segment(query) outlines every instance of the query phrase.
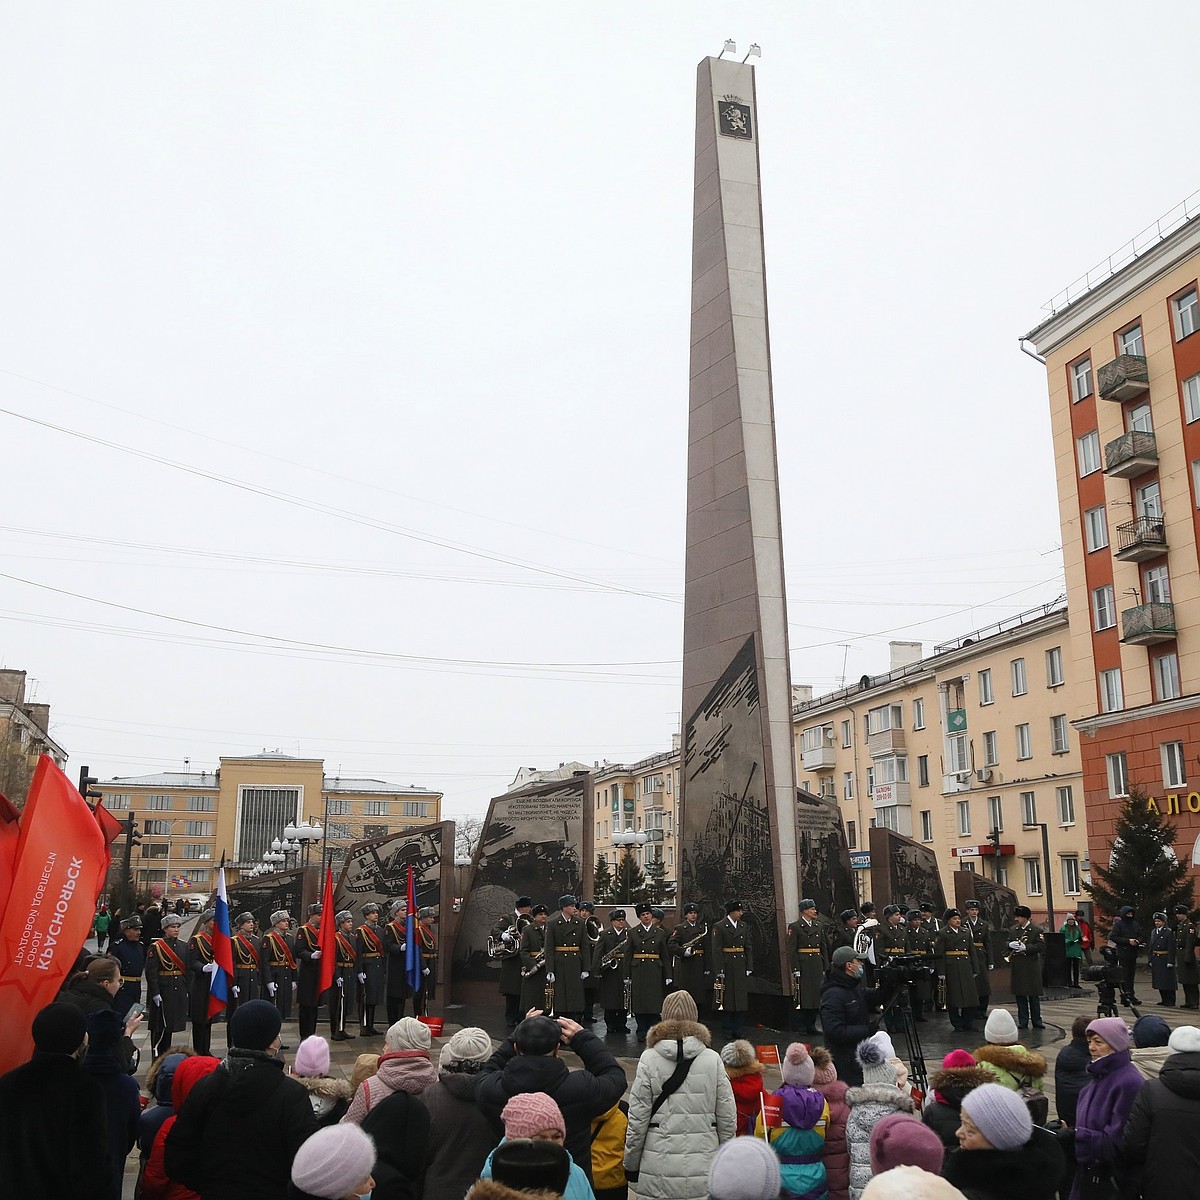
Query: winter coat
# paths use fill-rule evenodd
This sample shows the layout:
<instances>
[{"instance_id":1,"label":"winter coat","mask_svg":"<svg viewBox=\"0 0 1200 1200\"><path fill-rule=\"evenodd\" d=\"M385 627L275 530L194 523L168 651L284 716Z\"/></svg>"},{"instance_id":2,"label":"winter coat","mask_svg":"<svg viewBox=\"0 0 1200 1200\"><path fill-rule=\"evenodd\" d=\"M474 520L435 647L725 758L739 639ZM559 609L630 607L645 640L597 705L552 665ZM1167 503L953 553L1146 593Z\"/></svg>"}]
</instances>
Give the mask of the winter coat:
<instances>
[{"instance_id":1,"label":"winter coat","mask_svg":"<svg viewBox=\"0 0 1200 1200\"><path fill-rule=\"evenodd\" d=\"M437 1071L430 1060L428 1052L416 1050L389 1051L380 1056L377 1073L360 1084L343 1119L360 1125L365 1116L372 1108L394 1092L401 1091L417 1096L437 1080Z\"/></svg>"},{"instance_id":2,"label":"winter coat","mask_svg":"<svg viewBox=\"0 0 1200 1200\"><path fill-rule=\"evenodd\" d=\"M1071 1200L1079 1200L1083 1195L1084 1168L1089 1165L1115 1164L1119 1158L1124 1129L1137 1095L1145 1084L1145 1080L1132 1064L1129 1050L1114 1052L1090 1063L1087 1069L1093 1080L1080 1092L1075 1129L1074 1153L1079 1167L1071 1193ZM1118 1177L1123 1174L1118 1167Z\"/></svg>"},{"instance_id":3,"label":"winter coat","mask_svg":"<svg viewBox=\"0 0 1200 1200\"><path fill-rule=\"evenodd\" d=\"M562 1195L564 1200L595 1200L593 1189L588 1177L579 1165L572 1160L570 1167L567 1185ZM488 1155L479 1177L489 1180L492 1176L492 1159L497 1145ZM507 1139L502 1139L500 1145L504 1144Z\"/></svg>"},{"instance_id":4,"label":"winter coat","mask_svg":"<svg viewBox=\"0 0 1200 1200\"><path fill-rule=\"evenodd\" d=\"M238 1200L249 1195L258 1200L286 1200L292 1162L299 1147L318 1127L305 1089L283 1072L283 1061L264 1051L232 1049L218 1069L195 1085L166 1136L163 1161L166 1174L210 1200Z\"/></svg>"},{"instance_id":5,"label":"winter coat","mask_svg":"<svg viewBox=\"0 0 1200 1200\"><path fill-rule=\"evenodd\" d=\"M143 1164L148 1157L157 1134L167 1119L174 1114L173 1099L173 1082L176 1069L189 1055L175 1053L166 1055L161 1062L154 1082L153 1095L156 1102L142 1111L139 1120L137 1142Z\"/></svg>"},{"instance_id":6,"label":"winter coat","mask_svg":"<svg viewBox=\"0 0 1200 1200\"><path fill-rule=\"evenodd\" d=\"M640 1200L707 1200L709 1168L720 1144L736 1136L736 1106L731 1085L719 1055L709 1048L709 1030L691 1021L663 1021L650 1029L630 1092L624 1163L627 1176L639 1173L634 1189ZM676 1066L681 1041L683 1055L693 1063L678 1089L663 1102L651 1122L650 1110Z\"/></svg>"},{"instance_id":7,"label":"winter coat","mask_svg":"<svg viewBox=\"0 0 1200 1200\"><path fill-rule=\"evenodd\" d=\"M1130 1052L1132 1062L1144 1079L1158 1079L1162 1069L1172 1052L1167 1045L1141 1048L1132 1048Z\"/></svg>"},{"instance_id":8,"label":"winter coat","mask_svg":"<svg viewBox=\"0 0 1200 1200\"><path fill-rule=\"evenodd\" d=\"M511 1039L503 1043L483 1065L477 1092L479 1107L492 1125L497 1141L503 1134L502 1110L510 1097L519 1093L545 1092L553 1097L563 1115L566 1128L565 1146L572 1158L590 1174L588 1146L592 1119L610 1109L625 1091L627 1082L624 1070L598 1036L582 1029L571 1039L570 1048L580 1059L583 1070L569 1071L564 1061L556 1055L517 1055Z\"/></svg>"},{"instance_id":9,"label":"winter coat","mask_svg":"<svg viewBox=\"0 0 1200 1200\"><path fill-rule=\"evenodd\" d=\"M875 1125L885 1117L897 1112L914 1115L915 1111L913 1099L895 1086L873 1084L851 1088L847 1091L846 1100L850 1110L846 1125L846 1140L849 1157L849 1191L851 1200L860 1200L862 1193L872 1176L869 1147L870 1135Z\"/></svg>"},{"instance_id":10,"label":"winter coat","mask_svg":"<svg viewBox=\"0 0 1200 1200\"><path fill-rule=\"evenodd\" d=\"M755 1124L761 1113L761 1099L766 1091L763 1082L761 1065L756 1060L745 1067L732 1067L726 1064L725 1069L730 1081L735 1100L737 1115L737 1135L741 1136L754 1133Z\"/></svg>"},{"instance_id":11,"label":"winter coat","mask_svg":"<svg viewBox=\"0 0 1200 1200\"><path fill-rule=\"evenodd\" d=\"M784 1127L770 1130L769 1141L780 1162L782 1200L824 1200L828 1195L824 1157L824 1138L828 1117L828 1104L823 1094L813 1088L803 1088L785 1084L773 1094L781 1100ZM762 1135L761 1120L756 1134Z\"/></svg>"},{"instance_id":12,"label":"winter coat","mask_svg":"<svg viewBox=\"0 0 1200 1200\"><path fill-rule=\"evenodd\" d=\"M81 1008L85 1015L90 1018L95 1014L107 1012L116 1013L115 998L101 985L85 980L80 980L62 993L60 999ZM137 1059L135 1044L132 1039L124 1035L122 1022L118 1058L127 1074L131 1072Z\"/></svg>"},{"instance_id":13,"label":"winter coat","mask_svg":"<svg viewBox=\"0 0 1200 1200\"><path fill-rule=\"evenodd\" d=\"M1063 1153L1054 1135L1036 1127L1029 1142L1018 1150L955 1150L946 1156L942 1175L969 1200L1054 1200L1064 1171Z\"/></svg>"},{"instance_id":14,"label":"winter coat","mask_svg":"<svg viewBox=\"0 0 1200 1200\"><path fill-rule=\"evenodd\" d=\"M830 1200L849 1200L849 1154L846 1141L846 1125L850 1110L845 1098L849 1085L839 1079L829 1084L814 1085L826 1098L829 1107L825 1134L824 1161Z\"/></svg>"},{"instance_id":15,"label":"winter coat","mask_svg":"<svg viewBox=\"0 0 1200 1200\"><path fill-rule=\"evenodd\" d=\"M141 1200L199 1200L197 1193L168 1177L163 1164L165 1140L175 1122L177 1108L181 1107L195 1085L219 1066L219 1060L208 1056L191 1056L183 1061L189 1064L181 1070L177 1067L172 1074L171 1095L171 1109L157 1133L151 1146L141 1184Z\"/></svg>"},{"instance_id":16,"label":"winter coat","mask_svg":"<svg viewBox=\"0 0 1200 1200\"><path fill-rule=\"evenodd\" d=\"M106 1039L97 1041L98 1049L89 1051L82 1063L82 1071L96 1080L104 1091L109 1155L115 1191L120 1194L126 1158L136 1143L141 1107L140 1089L134 1078L128 1074L126 1066L118 1057L122 1024L115 1012L94 1014L89 1022L101 1020L109 1026Z\"/></svg>"},{"instance_id":17,"label":"winter coat","mask_svg":"<svg viewBox=\"0 0 1200 1200\"><path fill-rule=\"evenodd\" d=\"M1072 1127L1075 1123L1078 1097L1091 1078L1086 1071L1091 1059L1086 1040L1073 1038L1059 1053L1055 1062L1055 1104L1058 1117Z\"/></svg>"},{"instance_id":18,"label":"winter coat","mask_svg":"<svg viewBox=\"0 0 1200 1200\"><path fill-rule=\"evenodd\" d=\"M1065 957L1069 959L1083 959L1083 933L1077 921L1064 923L1060 931L1063 941Z\"/></svg>"},{"instance_id":19,"label":"winter coat","mask_svg":"<svg viewBox=\"0 0 1200 1200\"><path fill-rule=\"evenodd\" d=\"M1131 1111L1124 1135L1123 1158L1132 1165L1145 1164L1141 1180L1143 1200L1178 1200L1191 1193L1200 1177L1200 1139L1196 1135L1200 1127L1200 1051L1173 1053L1163 1066L1157 1080L1150 1081L1139 1093Z\"/></svg>"},{"instance_id":20,"label":"winter coat","mask_svg":"<svg viewBox=\"0 0 1200 1200\"><path fill-rule=\"evenodd\" d=\"M1042 927L1028 922L1025 926L1014 925L1007 930L1006 940L1007 944L1020 943L1024 948L1010 953L1010 985L1013 996L1041 997L1043 993L1042 980L1045 944Z\"/></svg>"},{"instance_id":21,"label":"winter coat","mask_svg":"<svg viewBox=\"0 0 1200 1200\"><path fill-rule=\"evenodd\" d=\"M479 1179L467 1194L465 1200L561 1200L560 1194L551 1191L539 1190L518 1190L499 1183L493 1179Z\"/></svg>"},{"instance_id":22,"label":"winter coat","mask_svg":"<svg viewBox=\"0 0 1200 1200\"><path fill-rule=\"evenodd\" d=\"M1151 980L1153 988L1161 992L1172 992L1177 990L1177 982L1175 960L1175 934L1169 926L1152 928L1149 937L1149 962L1151 969Z\"/></svg>"},{"instance_id":23,"label":"winter coat","mask_svg":"<svg viewBox=\"0 0 1200 1200\"><path fill-rule=\"evenodd\" d=\"M873 1031L868 1025L868 1006L876 1002L877 991L864 989L860 980L853 980L840 971L830 971L822 987L821 994L820 1017L825 1043L830 1052L839 1078L851 1086L862 1083L862 1070L855 1053L859 1043L869 1037Z\"/></svg>"},{"instance_id":24,"label":"winter coat","mask_svg":"<svg viewBox=\"0 0 1200 1200\"><path fill-rule=\"evenodd\" d=\"M986 1044L973 1052L977 1065L991 1072L996 1082L1016 1092L1028 1080L1029 1084L1040 1091L1044 1091L1044 1077L1046 1069L1046 1062L1043 1056L1019 1044L1004 1046Z\"/></svg>"},{"instance_id":25,"label":"winter coat","mask_svg":"<svg viewBox=\"0 0 1200 1200\"><path fill-rule=\"evenodd\" d=\"M35 1052L30 1061L0 1076L0 1189L6 1197L53 1198L60 1200L118 1200L110 1159L104 1093L99 1081L83 1072L78 1061L67 1054Z\"/></svg>"},{"instance_id":26,"label":"winter coat","mask_svg":"<svg viewBox=\"0 0 1200 1200\"><path fill-rule=\"evenodd\" d=\"M405 1091L397 1090L379 1100L363 1118L361 1128L375 1141L377 1157L372 1173L376 1185L372 1193L373 1200L420 1200L422 1193L422 1177L427 1150L430 1121L428 1113L420 1099Z\"/></svg>"},{"instance_id":27,"label":"winter coat","mask_svg":"<svg viewBox=\"0 0 1200 1200\"><path fill-rule=\"evenodd\" d=\"M939 1137L947 1150L958 1148L956 1133L961 1123L961 1101L975 1087L995 1081L994 1076L982 1066L957 1068L944 1068L935 1072L930 1078L931 1095L921 1114L921 1118Z\"/></svg>"},{"instance_id":28,"label":"winter coat","mask_svg":"<svg viewBox=\"0 0 1200 1200\"><path fill-rule=\"evenodd\" d=\"M628 1104L619 1100L610 1110L593 1120L591 1145L592 1183L597 1196L604 1192L619 1192L626 1189L627 1183L623 1164L625 1139L628 1126Z\"/></svg>"},{"instance_id":29,"label":"winter coat","mask_svg":"<svg viewBox=\"0 0 1200 1200\"><path fill-rule=\"evenodd\" d=\"M348 1110L353 1094L349 1081L328 1076L304 1077L292 1075L308 1092L311 1105L319 1127L323 1128L338 1123Z\"/></svg>"},{"instance_id":30,"label":"winter coat","mask_svg":"<svg viewBox=\"0 0 1200 1200\"><path fill-rule=\"evenodd\" d=\"M479 1174L483 1164L496 1143L496 1137L491 1125L476 1103L476 1091L481 1077L476 1073L453 1071L442 1068L438 1081L427 1088L420 1097L430 1116L430 1127L426 1153L424 1193L425 1200L461 1200Z\"/></svg>"}]
</instances>

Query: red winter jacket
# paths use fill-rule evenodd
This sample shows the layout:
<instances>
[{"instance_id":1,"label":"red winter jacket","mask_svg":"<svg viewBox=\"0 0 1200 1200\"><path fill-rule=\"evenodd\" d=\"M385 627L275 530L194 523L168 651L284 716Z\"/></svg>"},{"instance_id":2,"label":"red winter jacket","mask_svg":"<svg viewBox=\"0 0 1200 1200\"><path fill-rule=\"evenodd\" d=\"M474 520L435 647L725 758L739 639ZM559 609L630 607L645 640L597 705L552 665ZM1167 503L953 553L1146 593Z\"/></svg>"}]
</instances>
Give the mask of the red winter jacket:
<instances>
[{"instance_id":1,"label":"red winter jacket","mask_svg":"<svg viewBox=\"0 0 1200 1200\"><path fill-rule=\"evenodd\" d=\"M142 1179L141 1190L142 1200L200 1200L198 1194L168 1177L165 1172L163 1159L166 1138L184 1101L195 1084L219 1067L221 1061L212 1056L193 1056L183 1060L176 1069L172 1083L172 1105L174 1112L163 1123L155 1137Z\"/></svg>"},{"instance_id":2,"label":"red winter jacket","mask_svg":"<svg viewBox=\"0 0 1200 1200\"><path fill-rule=\"evenodd\" d=\"M726 1072L729 1077L735 1100L737 1116L737 1136L753 1135L756 1121L761 1114L761 1098L765 1091L762 1078L761 1067L756 1061L745 1068L734 1068L726 1065Z\"/></svg>"}]
</instances>

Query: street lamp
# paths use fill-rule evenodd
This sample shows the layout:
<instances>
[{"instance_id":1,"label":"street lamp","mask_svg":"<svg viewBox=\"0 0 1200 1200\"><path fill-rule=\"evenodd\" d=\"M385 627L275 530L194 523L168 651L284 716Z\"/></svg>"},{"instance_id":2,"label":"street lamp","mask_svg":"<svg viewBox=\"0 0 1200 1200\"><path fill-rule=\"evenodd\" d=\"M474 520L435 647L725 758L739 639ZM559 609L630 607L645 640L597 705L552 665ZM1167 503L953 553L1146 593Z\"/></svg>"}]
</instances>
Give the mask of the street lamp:
<instances>
[{"instance_id":1,"label":"street lamp","mask_svg":"<svg viewBox=\"0 0 1200 1200\"><path fill-rule=\"evenodd\" d=\"M612 834L612 840L614 844L632 853L635 846L644 846L649 840L648 834L642 830L625 829L627 830L614 830ZM627 894L622 903L631 904L632 900ZM628 874L625 881L628 888Z\"/></svg>"},{"instance_id":2,"label":"street lamp","mask_svg":"<svg viewBox=\"0 0 1200 1200\"><path fill-rule=\"evenodd\" d=\"M1049 849L1048 826L1046 822L1023 823L1022 829L1026 831L1041 829L1044 884L1047 902L1048 926L1049 932L1056 932L1056 922L1054 908L1054 898Z\"/></svg>"},{"instance_id":3,"label":"street lamp","mask_svg":"<svg viewBox=\"0 0 1200 1200\"><path fill-rule=\"evenodd\" d=\"M305 820L299 824L289 823L284 830L285 843L283 847L285 853L302 853L302 865L307 867L309 858L310 847L322 841L324 832L319 823L315 821L311 825Z\"/></svg>"}]
</instances>

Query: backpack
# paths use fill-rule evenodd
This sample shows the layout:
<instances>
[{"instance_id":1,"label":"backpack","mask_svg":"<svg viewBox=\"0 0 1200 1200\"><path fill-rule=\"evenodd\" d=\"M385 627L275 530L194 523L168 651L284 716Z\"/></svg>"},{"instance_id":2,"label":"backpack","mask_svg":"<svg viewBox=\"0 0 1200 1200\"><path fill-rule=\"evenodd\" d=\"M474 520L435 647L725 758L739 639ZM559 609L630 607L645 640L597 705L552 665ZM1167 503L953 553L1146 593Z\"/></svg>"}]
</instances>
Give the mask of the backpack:
<instances>
[{"instance_id":1,"label":"backpack","mask_svg":"<svg viewBox=\"0 0 1200 1200\"><path fill-rule=\"evenodd\" d=\"M1044 1127L1048 1121L1049 1105L1049 1100L1045 1093L1033 1086L1031 1076L1025 1076L1017 1080L1016 1094L1026 1105L1035 1126Z\"/></svg>"}]
</instances>

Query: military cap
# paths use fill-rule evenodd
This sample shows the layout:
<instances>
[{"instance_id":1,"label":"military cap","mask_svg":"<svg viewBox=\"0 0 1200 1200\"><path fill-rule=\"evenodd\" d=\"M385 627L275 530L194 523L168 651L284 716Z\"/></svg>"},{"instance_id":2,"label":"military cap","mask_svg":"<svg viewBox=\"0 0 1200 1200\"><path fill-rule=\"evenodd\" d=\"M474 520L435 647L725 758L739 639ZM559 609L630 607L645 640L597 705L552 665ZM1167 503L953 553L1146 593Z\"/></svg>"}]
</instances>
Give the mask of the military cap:
<instances>
[{"instance_id":1,"label":"military cap","mask_svg":"<svg viewBox=\"0 0 1200 1200\"><path fill-rule=\"evenodd\" d=\"M526 895L516 897L514 908L519 909L525 907L530 907L533 903L532 898Z\"/></svg>"},{"instance_id":2,"label":"military cap","mask_svg":"<svg viewBox=\"0 0 1200 1200\"><path fill-rule=\"evenodd\" d=\"M800 900L799 907L799 911L803 912L810 909L816 910L817 906L815 900L808 898L804 898Z\"/></svg>"},{"instance_id":3,"label":"military cap","mask_svg":"<svg viewBox=\"0 0 1200 1200\"><path fill-rule=\"evenodd\" d=\"M981 906L980 902L976 899L972 898L965 902L965 908L979 910Z\"/></svg>"},{"instance_id":4,"label":"military cap","mask_svg":"<svg viewBox=\"0 0 1200 1200\"><path fill-rule=\"evenodd\" d=\"M121 930L132 928L141 929L143 925L141 918L135 914L122 920L120 926Z\"/></svg>"},{"instance_id":5,"label":"military cap","mask_svg":"<svg viewBox=\"0 0 1200 1200\"><path fill-rule=\"evenodd\" d=\"M235 919L235 926L239 926L249 921L253 922L255 919L254 914L248 911L246 911L237 915Z\"/></svg>"},{"instance_id":6,"label":"military cap","mask_svg":"<svg viewBox=\"0 0 1200 1200\"><path fill-rule=\"evenodd\" d=\"M933 913L935 910L931 902L922 902L919 906L920 911L924 913Z\"/></svg>"},{"instance_id":7,"label":"military cap","mask_svg":"<svg viewBox=\"0 0 1200 1200\"><path fill-rule=\"evenodd\" d=\"M367 902L361 906L360 912L364 917L372 913L381 913L381 908L379 904L375 902Z\"/></svg>"},{"instance_id":8,"label":"military cap","mask_svg":"<svg viewBox=\"0 0 1200 1200\"><path fill-rule=\"evenodd\" d=\"M865 916L873 913L877 910L874 902L867 900L860 907L860 913Z\"/></svg>"},{"instance_id":9,"label":"military cap","mask_svg":"<svg viewBox=\"0 0 1200 1200\"><path fill-rule=\"evenodd\" d=\"M1160 911L1152 914L1152 920L1162 920L1165 922L1169 919L1166 913Z\"/></svg>"},{"instance_id":10,"label":"military cap","mask_svg":"<svg viewBox=\"0 0 1200 1200\"><path fill-rule=\"evenodd\" d=\"M578 906L582 910L590 912L594 912L596 907L593 901L581 901Z\"/></svg>"},{"instance_id":11,"label":"military cap","mask_svg":"<svg viewBox=\"0 0 1200 1200\"><path fill-rule=\"evenodd\" d=\"M652 917L659 920L665 919L665 911L659 907L655 906L650 909Z\"/></svg>"},{"instance_id":12,"label":"military cap","mask_svg":"<svg viewBox=\"0 0 1200 1200\"><path fill-rule=\"evenodd\" d=\"M645 902L635 905L635 915L640 916L644 914L652 914L652 906Z\"/></svg>"},{"instance_id":13,"label":"military cap","mask_svg":"<svg viewBox=\"0 0 1200 1200\"><path fill-rule=\"evenodd\" d=\"M197 917L197 925L201 926L215 920L215 911L211 909L206 909Z\"/></svg>"},{"instance_id":14,"label":"military cap","mask_svg":"<svg viewBox=\"0 0 1200 1200\"><path fill-rule=\"evenodd\" d=\"M428 918L436 916L436 910L431 907L423 907L419 909L418 915L418 919Z\"/></svg>"},{"instance_id":15,"label":"military cap","mask_svg":"<svg viewBox=\"0 0 1200 1200\"><path fill-rule=\"evenodd\" d=\"M576 906L577 901L575 896L570 894L564 894L559 897L558 902L559 909L570 906Z\"/></svg>"},{"instance_id":16,"label":"military cap","mask_svg":"<svg viewBox=\"0 0 1200 1200\"><path fill-rule=\"evenodd\" d=\"M689 903L683 907L683 914L692 913L699 915L699 907L694 903Z\"/></svg>"},{"instance_id":17,"label":"military cap","mask_svg":"<svg viewBox=\"0 0 1200 1200\"><path fill-rule=\"evenodd\" d=\"M1189 907L1185 904L1179 903L1174 906L1172 910L1174 914L1183 914L1185 915L1189 913Z\"/></svg>"},{"instance_id":18,"label":"military cap","mask_svg":"<svg viewBox=\"0 0 1200 1200\"><path fill-rule=\"evenodd\" d=\"M407 900L403 898L391 902L389 906L389 911L392 916L399 912L402 908L407 909Z\"/></svg>"},{"instance_id":19,"label":"military cap","mask_svg":"<svg viewBox=\"0 0 1200 1200\"><path fill-rule=\"evenodd\" d=\"M956 908L949 908L945 910L942 920L948 921L954 917L961 917L961 912Z\"/></svg>"},{"instance_id":20,"label":"military cap","mask_svg":"<svg viewBox=\"0 0 1200 1200\"><path fill-rule=\"evenodd\" d=\"M342 921L349 920L353 921L354 915L351 910L342 910L335 915L335 920L339 925Z\"/></svg>"},{"instance_id":21,"label":"military cap","mask_svg":"<svg viewBox=\"0 0 1200 1200\"><path fill-rule=\"evenodd\" d=\"M897 914L901 914L903 911L899 905L892 903L885 906L883 913L885 918Z\"/></svg>"},{"instance_id":22,"label":"military cap","mask_svg":"<svg viewBox=\"0 0 1200 1200\"><path fill-rule=\"evenodd\" d=\"M1018 917L1031 918L1031 909L1028 907L1023 905L1019 905L1014 908L1014 917Z\"/></svg>"},{"instance_id":23,"label":"military cap","mask_svg":"<svg viewBox=\"0 0 1200 1200\"><path fill-rule=\"evenodd\" d=\"M270 915L270 924L273 926L282 921L290 921L291 917L287 910L280 909L274 912Z\"/></svg>"},{"instance_id":24,"label":"military cap","mask_svg":"<svg viewBox=\"0 0 1200 1200\"><path fill-rule=\"evenodd\" d=\"M618 908L610 911L609 916L610 921L622 920L623 921L627 920L627 918L625 910Z\"/></svg>"},{"instance_id":25,"label":"military cap","mask_svg":"<svg viewBox=\"0 0 1200 1200\"><path fill-rule=\"evenodd\" d=\"M162 928L172 927L180 927L183 922L183 918L176 914L169 914L162 919Z\"/></svg>"},{"instance_id":26,"label":"military cap","mask_svg":"<svg viewBox=\"0 0 1200 1200\"><path fill-rule=\"evenodd\" d=\"M536 916L538 915L547 914L549 910L545 904L537 904L532 907L531 915Z\"/></svg>"},{"instance_id":27,"label":"military cap","mask_svg":"<svg viewBox=\"0 0 1200 1200\"><path fill-rule=\"evenodd\" d=\"M322 905L319 901L308 905L308 915L319 915L322 911Z\"/></svg>"},{"instance_id":28,"label":"military cap","mask_svg":"<svg viewBox=\"0 0 1200 1200\"><path fill-rule=\"evenodd\" d=\"M919 919L923 919L925 914L920 909L912 909L907 912L906 917L907 920Z\"/></svg>"},{"instance_id":29,"label":"military cap","mask_svg":"<svg viewBox=\"0 0 1200 1200\"><path fill-rule=\"evenodd\" d=\"M839 919L844 922L845 922L859 915L856 910L852 908L848 908L841 911L839 915Z\"/></svg>"},{"instance_id":30,"label":"military cap","mask_svg":"<svg viewBox=\"0 0 1200 1200\"><path fill-rule=\"evenodd\" d=\"M737 899L730 899L725 902L724 908L727 915L737 911L744 911L744 906L742 901Z\"/></svg>"}]
</instances>

